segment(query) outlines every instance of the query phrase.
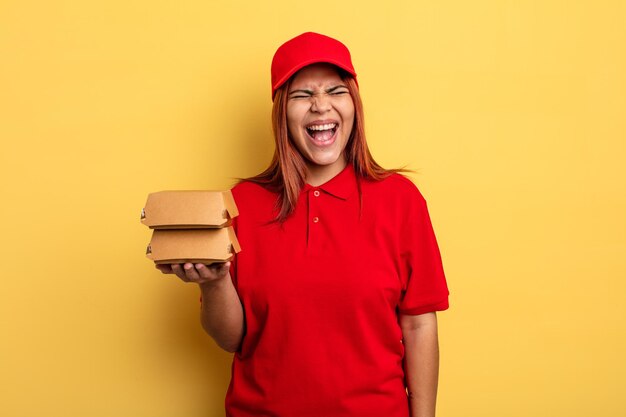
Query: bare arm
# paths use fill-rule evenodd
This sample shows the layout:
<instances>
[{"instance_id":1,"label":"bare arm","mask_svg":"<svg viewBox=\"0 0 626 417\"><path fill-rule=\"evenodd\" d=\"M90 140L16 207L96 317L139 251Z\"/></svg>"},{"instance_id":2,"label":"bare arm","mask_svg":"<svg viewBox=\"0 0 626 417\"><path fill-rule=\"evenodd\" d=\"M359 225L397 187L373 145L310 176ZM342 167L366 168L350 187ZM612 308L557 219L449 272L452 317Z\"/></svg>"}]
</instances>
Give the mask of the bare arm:
<instances>
[{"instance_id":1,"label":"bare arm","mask_svg":"<svg viewBox=\"0 0 626 417\"><path fill-rule=\"evenodd\" d=\"M405 370L409 399L410 417L435 417L439 364L438 334L436 312L418 315L400 315L400 324L402 329L405 352Z\"/></svg>"},{"instance_id":2,"label":"bare arm","mask_svg":"<svg viewBox=\"0 0 626 417\"><path fill-rule=\"evenodd\" d=\"M202 298L201 317L201 323L206 332L213 338L220 347L229 352L236 352L239 348L243 338L245 322L242 305L232 281L229 272L230 263L216 264L209 266L199 264L195 265L188 263L182 266L178 264L168 265L157 265L158 269L165 273L173 273L186 282L194 282L199 284Z\"/></svg>"}]
</instances>

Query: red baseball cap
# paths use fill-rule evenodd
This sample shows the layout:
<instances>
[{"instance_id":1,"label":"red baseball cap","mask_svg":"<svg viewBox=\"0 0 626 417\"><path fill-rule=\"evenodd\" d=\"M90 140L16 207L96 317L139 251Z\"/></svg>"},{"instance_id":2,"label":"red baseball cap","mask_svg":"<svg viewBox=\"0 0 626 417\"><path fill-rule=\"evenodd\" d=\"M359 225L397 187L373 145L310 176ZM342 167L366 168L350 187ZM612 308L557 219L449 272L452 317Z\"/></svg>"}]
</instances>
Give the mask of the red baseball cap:
<instances>
[{"instance_id":1,"label":"red baseball cap","mask_svg":"<svg viewBox=\"0 0 626 417\"><path fill-rule=\"evenodd\" d=\"M273 58L271 68L272 94L272 100L273 100L277 89L281 86L293 75L299 70L308 65L319 63L330 63L346 71L356 79L356 73L353 66L348 48L342 43L337 40L324 35L312 32L306 32L286 42L278 48Z\"/></svg>"}]
</instances>

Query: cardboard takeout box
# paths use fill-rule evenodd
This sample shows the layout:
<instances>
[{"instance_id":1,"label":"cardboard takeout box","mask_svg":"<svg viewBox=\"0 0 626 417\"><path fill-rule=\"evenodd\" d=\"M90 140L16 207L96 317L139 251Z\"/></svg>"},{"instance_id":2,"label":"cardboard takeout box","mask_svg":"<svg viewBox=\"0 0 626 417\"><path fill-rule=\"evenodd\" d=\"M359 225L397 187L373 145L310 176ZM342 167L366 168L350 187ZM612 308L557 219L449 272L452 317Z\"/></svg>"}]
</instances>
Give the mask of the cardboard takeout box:
<instances>
[{"instance_id":1,"label":"cardboard takeout box","mask_svg":"<svg viewBox=\"0 0 626 417\"><path fill-rule=\"evenodd\" d=\"M217 228L229 226L232 219L239 214L232 193L228 191L162 191L149 194L146 204L141 214L141 223L153 229L185 229L208 228Z\"/></svg>"},{"instance_id":2,"label":"cardboard takeout box","mask_svg":"<svg viewBox=\"0 0 626 417\"><path fill-rule=\"evenodd\" d=\"M223 228L175 230L165 230L155 229L145 255L158 264L183 263L187 262L209 264L217 262L228 262L232 257L241 250L232 226Z\"/></svg>"}]
</instances>

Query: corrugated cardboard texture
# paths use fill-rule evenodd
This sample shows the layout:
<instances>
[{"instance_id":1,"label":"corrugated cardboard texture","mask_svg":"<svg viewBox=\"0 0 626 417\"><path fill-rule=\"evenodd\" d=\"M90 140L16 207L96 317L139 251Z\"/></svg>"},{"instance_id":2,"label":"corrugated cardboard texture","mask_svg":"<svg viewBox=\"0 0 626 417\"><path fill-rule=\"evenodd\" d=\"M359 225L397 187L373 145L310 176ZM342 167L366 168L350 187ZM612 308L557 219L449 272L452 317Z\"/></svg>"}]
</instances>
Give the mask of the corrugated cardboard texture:
<instances>
[{"instance_id":1,"label":"corrugated cardboard texture","mask_svg":"<svg viewBox=\"0 0 626 417\"><path fill-rule=\"evenodd\" d=\"M142 212L141 220L144 225L154 229L180 229L213 228L225 227L230 225L232 218L236 217L239 213L230 190L226 191L163 191L149 194L146 204Z\"/></svg>"},{"instance_id":2,"label":"corrugated cardboard texture","mask_svg":"<svg viewBox=\"0 0 626 417\"><path fill-rule=\"evenodd\" d=\"M169 263L183 263L187 262L209 264L216 262L225 262L231 260L235 254L241 250L232 226L227 228L205 229L167 230L154 230L150 244L147 250L146 256L158 264Z\"/></svg>"}]
</instances>

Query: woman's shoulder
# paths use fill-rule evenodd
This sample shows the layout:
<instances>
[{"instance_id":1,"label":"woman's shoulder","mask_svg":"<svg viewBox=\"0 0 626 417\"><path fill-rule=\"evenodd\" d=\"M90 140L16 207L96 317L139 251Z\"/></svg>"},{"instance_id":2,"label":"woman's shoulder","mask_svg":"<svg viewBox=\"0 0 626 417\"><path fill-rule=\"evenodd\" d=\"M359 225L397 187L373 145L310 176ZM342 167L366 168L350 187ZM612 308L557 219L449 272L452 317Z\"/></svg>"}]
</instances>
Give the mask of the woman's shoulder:
<instances>
[{"instance_id":1,"label":"woman's shoulder","mask_svg":"<svg viewBox=\"0 0 626 417\"><path fill-rule=\"evenodd\" d=\"M388 223L399 230L404 228L411 218L421 217L427 212L426 203L420 191L409 177L395 172L380 180L376 181L364 181L362 189L363 195L363 206L376 215L388 219Z\"/></svg>"},{"instance_id":2,"label":"woman's shoulder","mask_svg":"<svg viewBox=\"0 0 626 417\"><path fill-rule=\"evenodd\" d=\"M424 200L424 198L416 184L408 177L400 173L395 172L382 179L377 181L367 181L366 183L369 191L380 195L378 196L398 202L419 202Z\"/></svg>"}]
</instances>

